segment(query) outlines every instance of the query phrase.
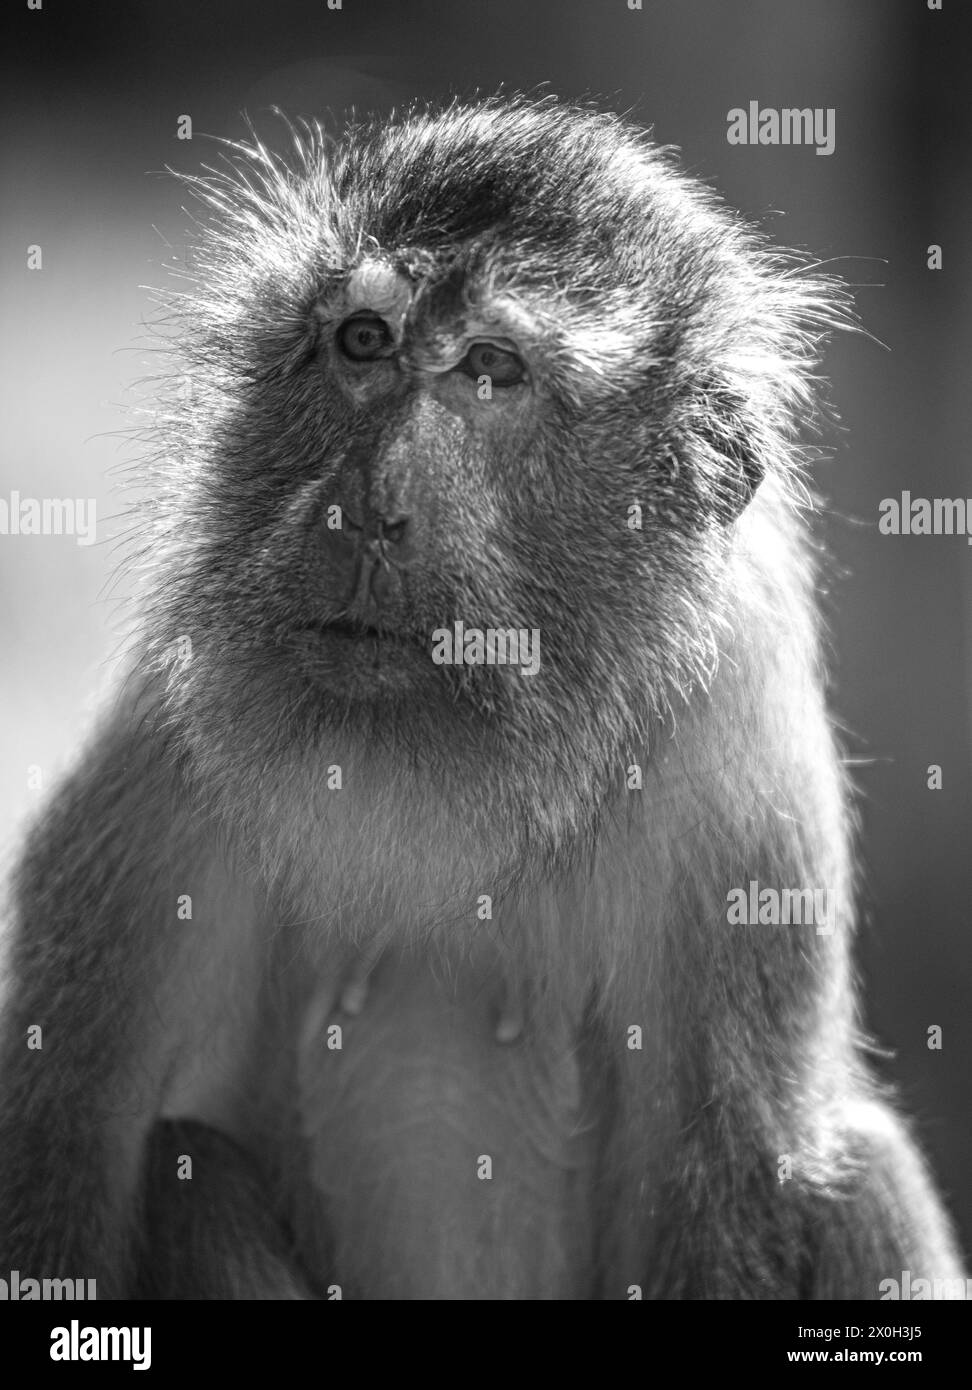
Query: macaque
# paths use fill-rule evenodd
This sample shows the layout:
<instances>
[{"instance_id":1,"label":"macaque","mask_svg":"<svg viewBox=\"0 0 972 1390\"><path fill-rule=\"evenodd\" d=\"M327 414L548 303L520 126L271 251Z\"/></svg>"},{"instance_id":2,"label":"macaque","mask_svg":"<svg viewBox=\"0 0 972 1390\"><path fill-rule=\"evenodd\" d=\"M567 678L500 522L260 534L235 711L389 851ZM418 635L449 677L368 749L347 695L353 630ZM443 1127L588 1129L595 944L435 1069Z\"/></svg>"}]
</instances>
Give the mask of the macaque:
<instances>
[{"instance_id":1,"label":"macaque","mask_svg":"<svg viewBox=\"0 0 972 1390\"><path fill-rule=\"evenodd\" d=\"M331 139L310 123L290 129L288 152L231 143L221 171L187 180L205 206L190 276L166 297L168 372L152 420L138 563L142 587L135 652L116 706L32 831L17 871L2 1047L0 1269L97 1279L99 1297L322 1299L875 1299L887 1277L961 1278L952 1228L908 1128L866 1072L852 969L855 875L850 794L826 706L806 468L822 411L818 370L826 336L849 317L845 292L803 257L776 250L639 131L612 115L555 101L509 97L409 111Z\"/></svg>"}]
</instances>

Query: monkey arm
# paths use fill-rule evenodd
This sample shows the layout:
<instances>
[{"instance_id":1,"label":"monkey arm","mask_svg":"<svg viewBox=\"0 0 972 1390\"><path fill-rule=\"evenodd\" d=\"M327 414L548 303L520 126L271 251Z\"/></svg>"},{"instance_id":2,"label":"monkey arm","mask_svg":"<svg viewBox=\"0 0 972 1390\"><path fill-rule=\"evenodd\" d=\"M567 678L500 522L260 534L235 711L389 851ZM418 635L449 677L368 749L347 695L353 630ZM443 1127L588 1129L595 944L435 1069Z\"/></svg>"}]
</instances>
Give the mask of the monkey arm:
<instances>
[{"instance_id":1,"label":"monkey arm","mask_svg":"<svg viewBox=\"0 0 972 1390\"><path fill-rule=\"evenodd\" d=\"M219 1130L195 1121L162 1120L153 1127L146 1146L145 1180L144 1243L136 1284L138 1298L304 1300L313 1298L293 1259L291 1244L275 1217L265 1174L251 1155ZM185 1154L193 1155L193 1182L179 1181L178 1162Z\"/></svg>"},{"instance_id":2,"label":"monkey arm","mask_svg":"<svg viewBox=\"0 0 972 1390\"><path fill-rule=\"evenodd\" d=\"M213 942L199 918L213 875L207 836L191 823L175 759L167 757L149 723L128 709L105 731L66 782L30 838L16 884L16 915L9 950L9 989L3 1012L0 1063L4 1101L0 1126L0 1266L40 1277L97 1277L99 1297L117 1296L128 1287L139 1166L146 1132L158 1110L168 1074L177 1064L180 1039L205 1022L205 1005L192 982ZM179 908L195 895L195 920L180 920Z\"/></svg>"},{"instance_id":3,"label":"monkey arm","mask_svg":"<svg viewBox=\"0 0 972 1390\"><path fill-rule=\"evenodd\" d=\"M951 1224L932 1182L928 1167L904 1120L889 1105L865 1096L844 1105L846 1173L830 1193L804 1192L809 1276L802 1296L817 1299L881 1298L881 1284L887 1280L901 1281L906 1270L911 1278L955 1282L965 1289L965 1271Z\"/></svg>"},{"instance_id":4,"label":"monkey arm","mask_svg":"<svg viewBox=\"0 0 972 1390\"><path fill-rule=\"evenodd\" d=\"M616 1248L632 1252L612 1266L607 1296L621 1296L634 1283L656 1298L880 1298L880 1281L903 1275L943 1280L961 1278L962 1269L950 1223L907 1126L873 1082L861 1053L853 966L854 882L848 843L848 796L823 703L806 671L814 649L812 634L796 615L774 628L740 608L736 621L746 640L737 641L703 704L684 714L675 739L659 747L632 824L645 849L617 856L633 879L624 897L643 906L643 928L627 948L632 961L644 940L642 968L627 971L611 993L607 1037L624 1038L629 1025L646 1021L644 1050L614 1049L616 1130L625 1195L616 1203ZM726 894L753 885L827 886L837 907L826 928L729 918ZM611 902L605 886L594 903Z\"/></svg>"}]
</instances>

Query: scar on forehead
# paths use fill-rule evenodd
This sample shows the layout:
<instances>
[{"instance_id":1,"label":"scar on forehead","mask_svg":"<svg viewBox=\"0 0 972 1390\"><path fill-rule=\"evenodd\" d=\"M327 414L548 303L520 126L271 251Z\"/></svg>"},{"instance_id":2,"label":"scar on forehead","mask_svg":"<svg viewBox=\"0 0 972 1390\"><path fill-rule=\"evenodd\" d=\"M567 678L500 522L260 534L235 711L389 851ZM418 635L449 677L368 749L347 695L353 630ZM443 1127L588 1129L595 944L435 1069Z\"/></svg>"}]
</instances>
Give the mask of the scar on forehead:
<instances>
[{"instance_id":1,"label":"scar on forehead","mask_svg":"<svg viewBox=\"0 0 972 1390\"><path fill-rule=\"evenodd\" d=\"M412 287L408 279L385 261L366 261L352 271L345 284L344 296L349 309L368 308L390 318L402 317L406 311L412 294Z\"/></svg>"},{"instance_id":2,"label":"scar on forehead","mask_svg":"<svg viewBox=\"0 0 972 1390\"><path fill-rule=\"evenodd\" d=\"M399 335L412 297L413 287L408 279L384 261L370 260L358 266L320 298L313 309L317 319L334 322L354 313L370 311L385 318Z\"/></svg>"}]
</instances>

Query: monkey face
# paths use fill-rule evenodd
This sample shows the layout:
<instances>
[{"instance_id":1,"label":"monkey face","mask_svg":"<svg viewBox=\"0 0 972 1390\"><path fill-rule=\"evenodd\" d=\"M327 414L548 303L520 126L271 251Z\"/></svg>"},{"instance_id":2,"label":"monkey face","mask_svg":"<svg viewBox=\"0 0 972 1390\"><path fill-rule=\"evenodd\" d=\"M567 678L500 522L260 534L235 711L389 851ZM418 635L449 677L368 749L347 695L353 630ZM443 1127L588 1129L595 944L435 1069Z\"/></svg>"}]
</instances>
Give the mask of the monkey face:
<instances>
[{"instance_id":1,"label":"monkey face","mask_svg":"<svg viewBox=\"0 0 972 1390\"><path fill-rule=\"evenodd\" d=\"M337 149L309 131L289 167L261 147L237 152L237 172L202 190L219 215L202 240L198 291L179 307L188 391L168 425L173 459L161 508L155 656L189 636L192 660L169 664L169 702L198 755L215 768L285 766L305 778L344 741L394 769L498 797L541 839L557 845L594 819L633 749L644 749L653 725L708 678L717 660L717 631L732 603L730 554L757 483L771 504L793 459L792 424L806 392L818 283L781 278L763 246L641 135L610 118L545 102L496 101L356 131Z\"/></svg>"}]
</instances>

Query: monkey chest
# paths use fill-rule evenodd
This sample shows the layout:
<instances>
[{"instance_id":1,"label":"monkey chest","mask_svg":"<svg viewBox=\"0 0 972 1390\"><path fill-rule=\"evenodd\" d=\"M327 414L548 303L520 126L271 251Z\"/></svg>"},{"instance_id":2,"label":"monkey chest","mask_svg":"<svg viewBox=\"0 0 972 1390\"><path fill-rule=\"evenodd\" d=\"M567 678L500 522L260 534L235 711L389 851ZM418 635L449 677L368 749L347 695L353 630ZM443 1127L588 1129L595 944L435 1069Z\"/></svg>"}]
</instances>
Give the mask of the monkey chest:
<instances>
[{"instance_id":1,"label":"monkey chest","mask_svg":"<svg viewBox=\"0 0 972 1390\"><path fill-rule=\"evenodd\" d=\"M463 1299L585 1297L584 1272L591 1268L594 1139L593 1106L568 1026L527 1021L511 1042L499 1040L515 1031L504 1017L493 975L470 968L449 974L421 959L398 956L378 964L357 1013L342 1011L340 997L328 990L311 1000L297 1051L297 1111L304 1170L295 1222L305 1261L324 1285L339 1284L343 1297Z\"/></svg>"}]
</instances>

